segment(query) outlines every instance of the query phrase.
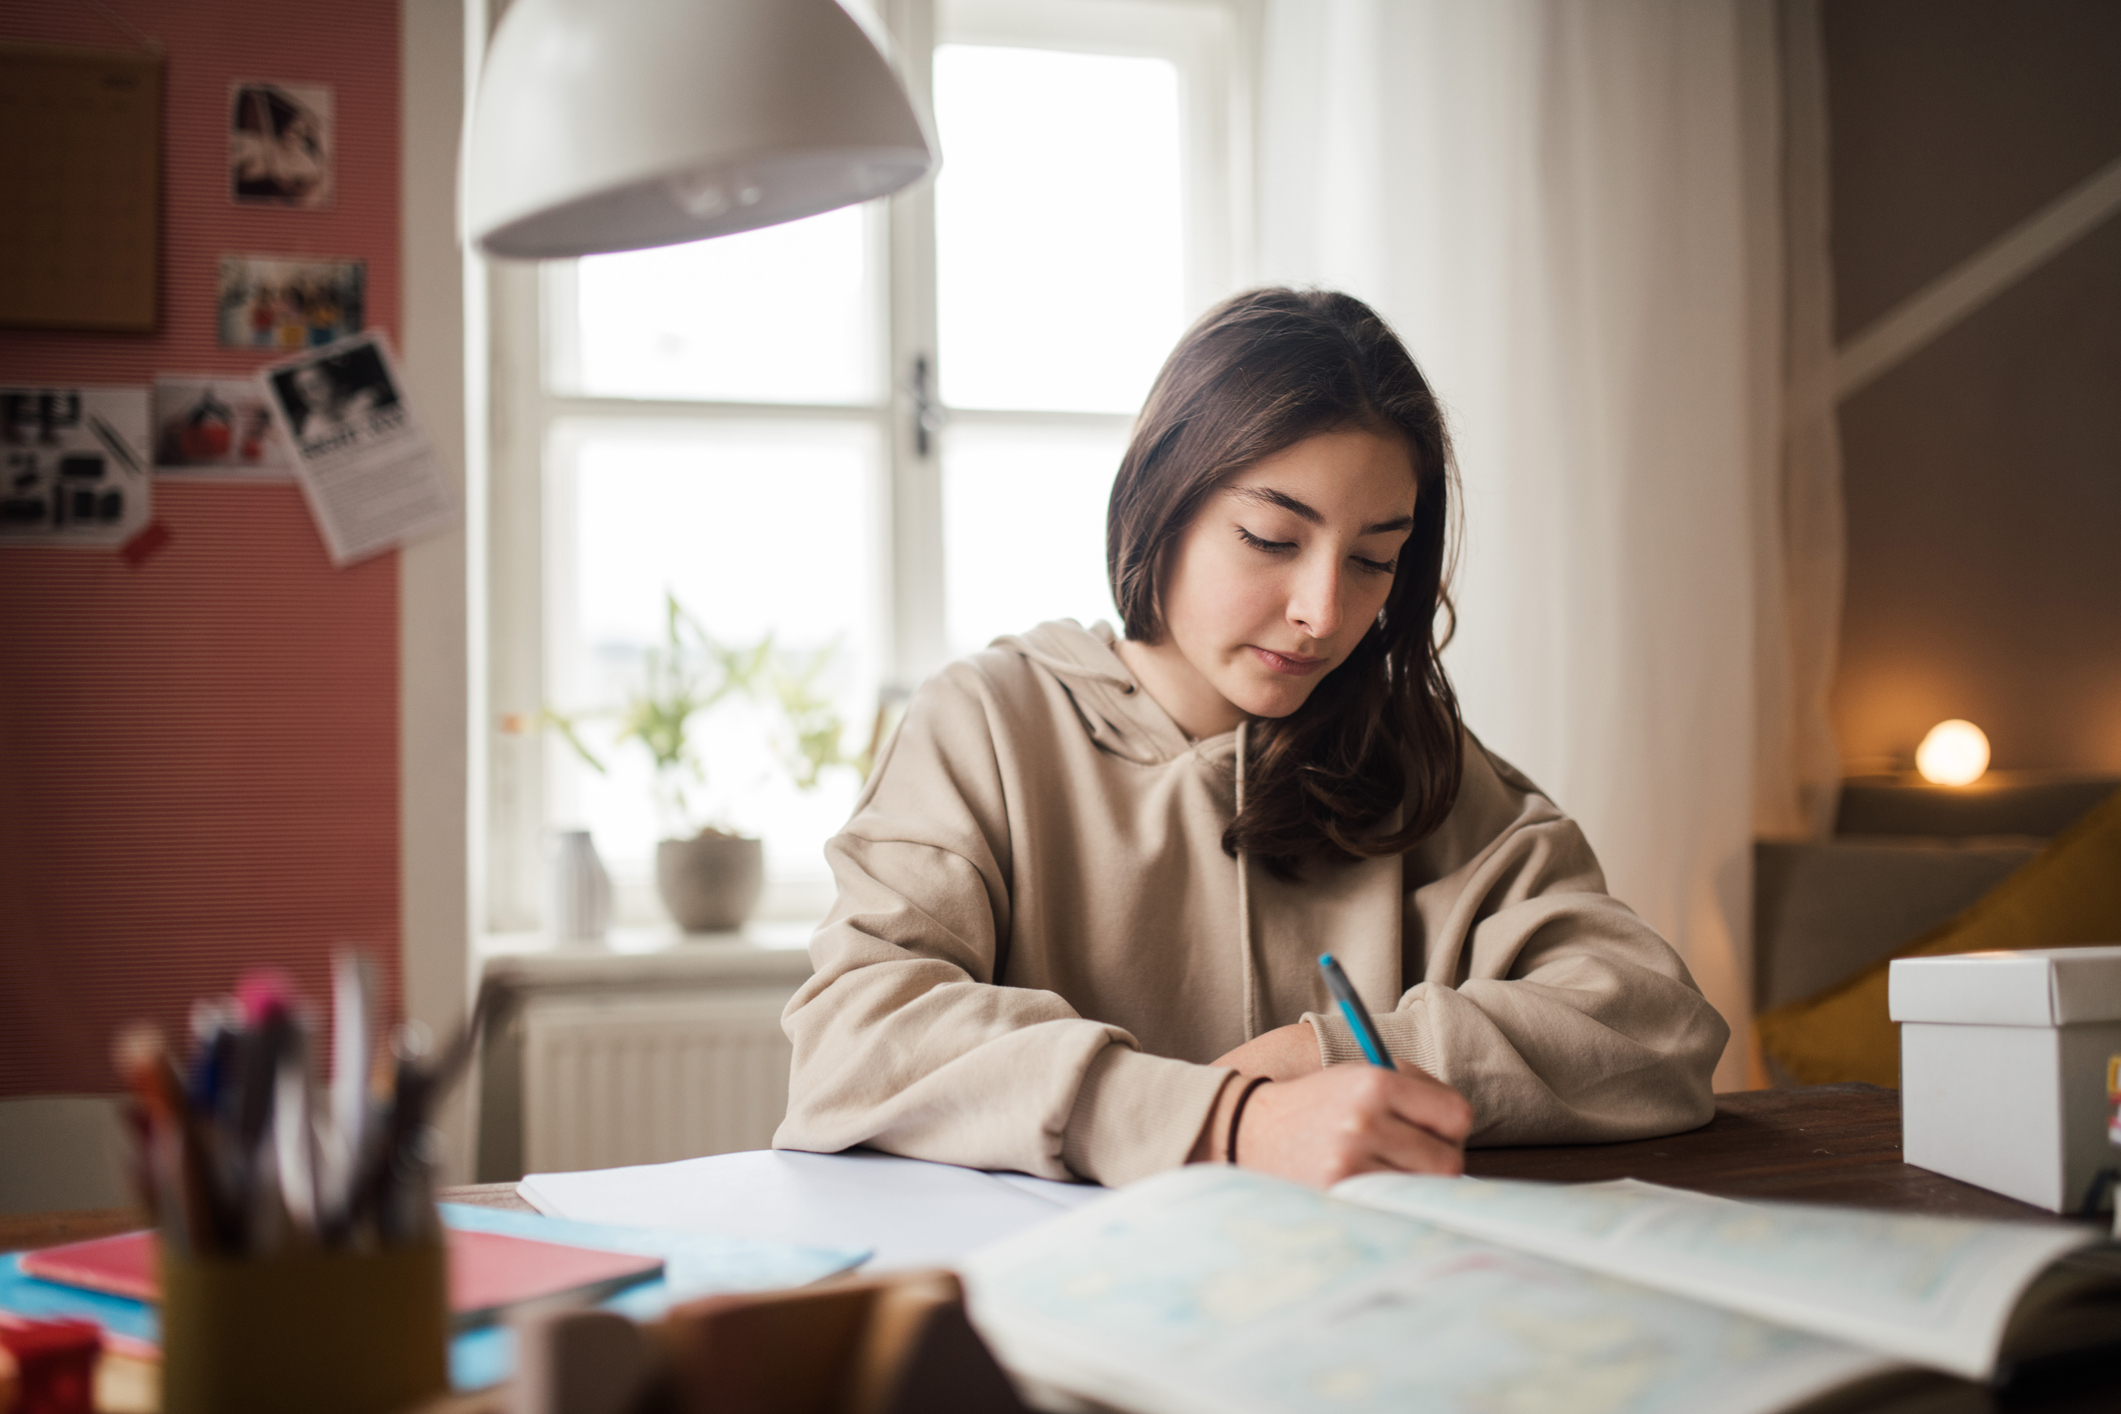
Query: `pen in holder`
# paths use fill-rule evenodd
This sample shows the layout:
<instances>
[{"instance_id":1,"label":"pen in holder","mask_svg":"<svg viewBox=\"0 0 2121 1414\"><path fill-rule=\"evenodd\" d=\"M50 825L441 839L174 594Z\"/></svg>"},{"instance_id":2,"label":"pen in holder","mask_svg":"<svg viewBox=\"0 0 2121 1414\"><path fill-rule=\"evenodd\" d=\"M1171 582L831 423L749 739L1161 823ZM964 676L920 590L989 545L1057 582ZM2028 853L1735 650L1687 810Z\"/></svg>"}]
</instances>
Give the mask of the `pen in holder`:
<instances>
[{"instance_id":1,"label":"pen in holder","mask_svg":"<svg viewBox=\"0 0 2121 1414\"><path fill-rule=\"evenodd\" d=\"M400 1027L392 1045L378 1044L374 971L362 957L342 956L335 966L330 1081L320 1087L310 1060L311 1025L288 980L276 973L251 974L231 998L194 1008L194 1051L183 1075L153 1028L135 1028L120 1039L118 1061L132 1095L138 1186L159 1227L164 1414L239 1414L296 1408L327 1414L387 1414L448 1390L446 1249L433 1195L432 1108L467 1061L485 1004L446 1051L430 1058L418 1027Z\"/></svg>"}]
</instances>

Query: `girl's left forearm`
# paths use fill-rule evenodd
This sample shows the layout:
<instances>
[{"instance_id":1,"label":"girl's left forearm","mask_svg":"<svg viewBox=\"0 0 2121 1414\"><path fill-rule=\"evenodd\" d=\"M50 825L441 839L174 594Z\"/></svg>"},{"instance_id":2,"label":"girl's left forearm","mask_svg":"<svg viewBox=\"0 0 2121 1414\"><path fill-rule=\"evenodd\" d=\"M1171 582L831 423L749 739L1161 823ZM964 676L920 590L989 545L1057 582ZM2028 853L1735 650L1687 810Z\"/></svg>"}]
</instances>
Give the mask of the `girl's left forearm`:
<instances>
[{"instance_id":1,"label":"girl's left forearm","mask_svg":"<svg viewBox=\"0 0 2121 1414\"><path fill-rule=\"evenodd\" d=\"M1265 1032L1213 1061L1213 1065L1235 1069L1245 1076L1264 1076L1276 1080L1292 1080L1321 1070L1317 1035L1308 1023L1300 1021Z\"/></svg>"}]
</instances>

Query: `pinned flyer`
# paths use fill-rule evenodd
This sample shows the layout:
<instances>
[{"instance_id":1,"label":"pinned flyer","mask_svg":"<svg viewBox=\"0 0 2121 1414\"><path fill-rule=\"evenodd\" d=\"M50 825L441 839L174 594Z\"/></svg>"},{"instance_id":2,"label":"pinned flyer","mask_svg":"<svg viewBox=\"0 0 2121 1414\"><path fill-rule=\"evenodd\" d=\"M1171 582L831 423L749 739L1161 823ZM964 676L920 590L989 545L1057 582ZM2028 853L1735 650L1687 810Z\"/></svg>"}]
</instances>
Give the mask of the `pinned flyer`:
<instances>
[{"instance_id":1,"label":"pinned flyer","mask_svg":"<svg viewBox=\"0 0 2121 1414\"><path fill-rule=\"evenodd\" d=\"M268 366L261 374L273 415L294 451L296 474L334 565L341 566L454 527L461 517L460 501L444 476L432 446L404 395L402 382L382 335L370 330Z\"/></svg>"}]
</instances>

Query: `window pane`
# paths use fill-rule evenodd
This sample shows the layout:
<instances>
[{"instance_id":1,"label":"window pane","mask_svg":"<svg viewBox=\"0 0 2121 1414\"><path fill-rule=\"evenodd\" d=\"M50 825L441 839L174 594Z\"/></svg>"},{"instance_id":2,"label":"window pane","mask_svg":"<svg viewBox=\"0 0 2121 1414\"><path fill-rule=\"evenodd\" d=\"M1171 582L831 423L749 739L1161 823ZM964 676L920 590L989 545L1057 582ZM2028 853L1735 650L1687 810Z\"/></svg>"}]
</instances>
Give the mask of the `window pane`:
<instances>
[{"instance_id":1,"label":"window pane","mask_svg":"<svg viewBox=\"0 0 2121 1414\"><path fill-rule=\"evenodd\" d=\"M565 390L598 396L767 402L868 403L879 395L878 291L866 207L854 207L783 225L680 246L584 258L577 267L579 387Z\"/></svg>"},{"instance_id":2,"label":"window pane","mask_svg":"<svg viewBox=\"0 0 2121 1414\"><path fill-rule=\"evenodd\" d=\"M1123 432L969 427L948 428L943 445L946 618L952 653L977 651L998 634L1019 632L1048 619L1073 617L1086 626L1101 618L1117 623L1106 578L1105 519L1110 487L1127 440Z\"/></svg>"},{"instance_id":3,"label":"window pane","mask_svg":"<svg viewBox=\"0 0 2121 1414\"><path fill-rule=\"evenodd\" d=\"M675 429L573 423L556 429L554 465L563 470L555 559L573 561L553 582L561 592L550 613L548 680L555 704L570 713L620 704L639 681L647 652L664 641L666 588L724 646L747 647L771 632L778 647L802 659L836 649L817 682L840 713L849 754L865 746L874 714L879 634L875 618L874 494L880 458L875 430L864 425L689 425ZM797 790L780 754L790 741L789 724L770 708L736 699L693 721L707 773L699 816L765 838L769 873L778 878L821 877L820 846L848 817L858 784L851 768L828 770L814 791ZM587 826L615 873L639 876L648 869L658 831L649 754L638 742L616 742L616 723L602 718L586 722L582 735L610 770L601 776L555 745L552 821Z\"/></svg>"},{"instance_id":4,"label":"window pane","mask_svg":"<svg viewBox=\"0 0 2121 1414\"><path fill-rule=\"evenodd\" d=\"M936 187L940 385L945 403L962 407L1134 412L1182 327L1184 305L1178 73L1166 60L969 45L943 45L934 56L935 107L945 161Z\"/></svg>"}]
</instances>

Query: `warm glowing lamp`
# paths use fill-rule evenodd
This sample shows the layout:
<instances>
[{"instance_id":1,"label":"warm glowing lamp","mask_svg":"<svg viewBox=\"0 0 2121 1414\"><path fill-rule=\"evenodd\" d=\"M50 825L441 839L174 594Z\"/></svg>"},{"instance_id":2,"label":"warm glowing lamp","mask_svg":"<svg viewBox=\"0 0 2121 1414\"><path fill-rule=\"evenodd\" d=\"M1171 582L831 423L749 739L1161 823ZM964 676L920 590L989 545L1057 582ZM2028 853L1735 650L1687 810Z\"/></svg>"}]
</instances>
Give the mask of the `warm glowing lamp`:
<instances>
[{"instance_id":1,"label":"warm glowing lamp","mask_svg":"<svg viewBox=\"0 0 2121 1414\"><path fill-rule=\"evenodd\" d=\"M1986 772L1990 758L1990 743L1980 728L1965 720L1951 719L1939 723L1929 730L1916 752L1916 766L1922 777L1930 783L1963 787L1976 781Z\"/></svg>"}]
</instances>

